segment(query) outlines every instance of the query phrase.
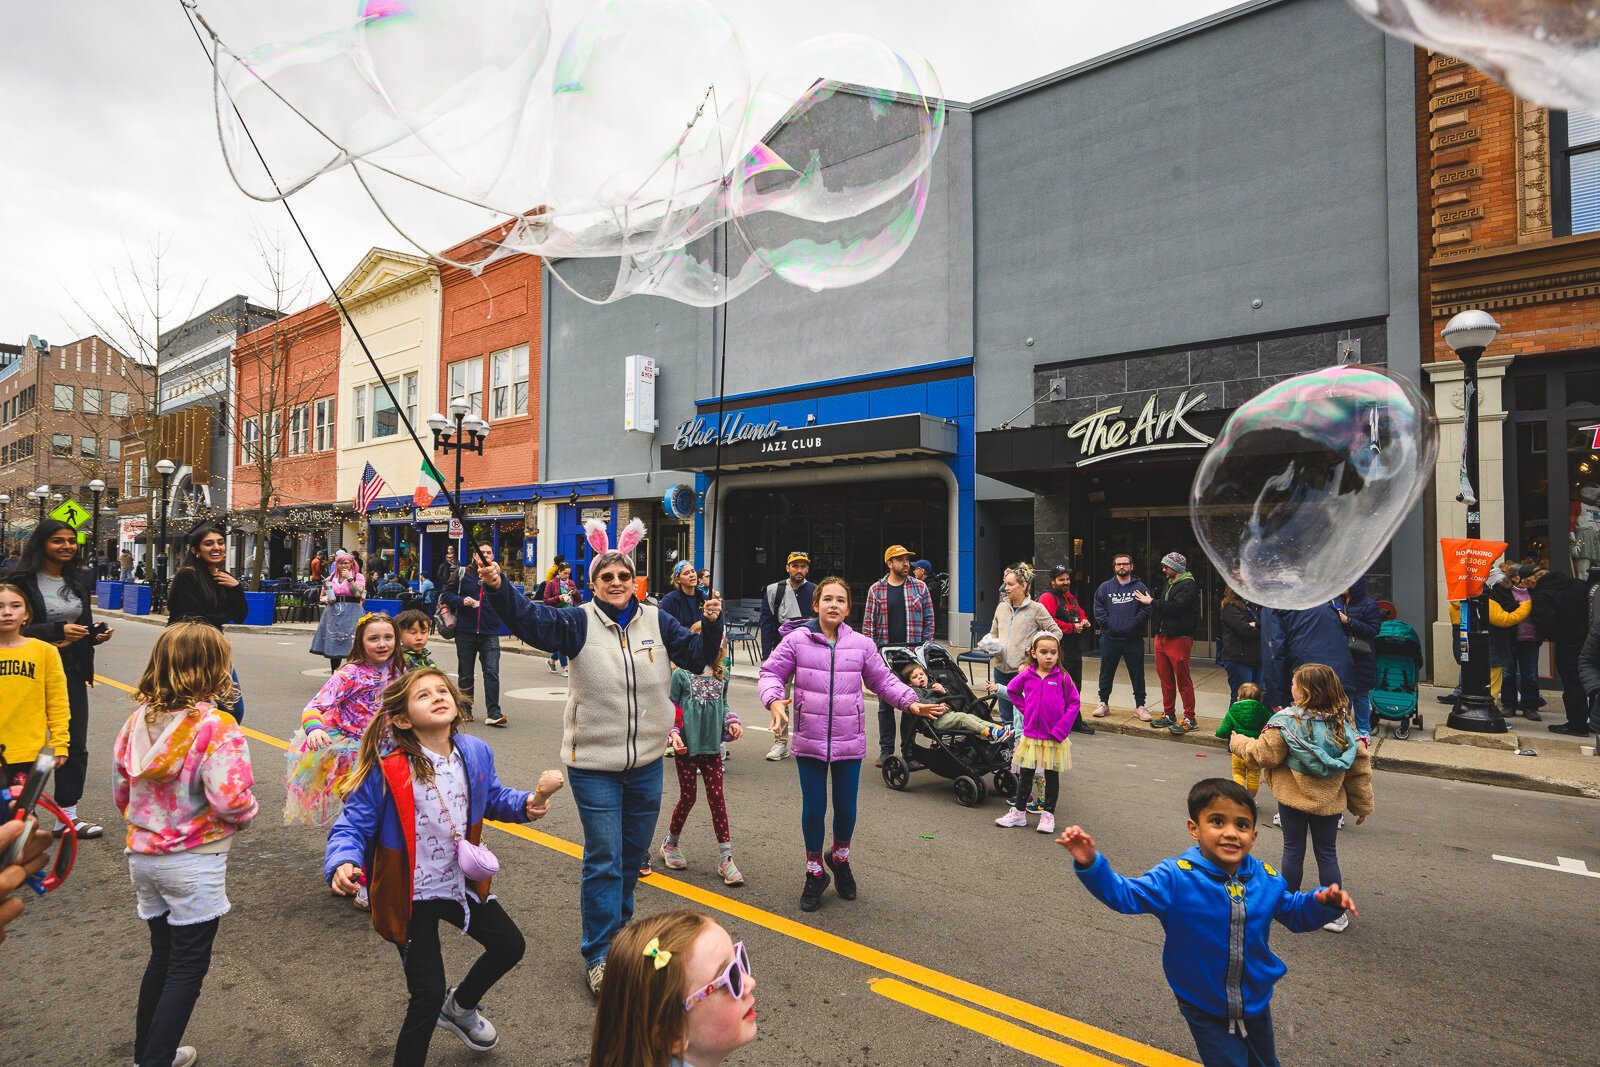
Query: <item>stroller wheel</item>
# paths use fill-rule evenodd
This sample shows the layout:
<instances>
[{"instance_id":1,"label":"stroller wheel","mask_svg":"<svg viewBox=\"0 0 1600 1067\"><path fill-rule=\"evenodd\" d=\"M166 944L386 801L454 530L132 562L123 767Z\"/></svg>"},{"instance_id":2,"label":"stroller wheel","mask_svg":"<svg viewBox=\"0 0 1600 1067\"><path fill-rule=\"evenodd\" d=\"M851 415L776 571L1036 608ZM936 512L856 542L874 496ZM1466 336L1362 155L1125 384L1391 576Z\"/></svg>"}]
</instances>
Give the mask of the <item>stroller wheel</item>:
<instances>
[{"instance_id":1,"label":"stroller wheel","mask_svg":"<svg viewBox=\"0 0 1600 1067\"><path fill-rule=\"evenodd\" d=\"M965 775L956 778L953 783L953 788L957 802L966 807L975 807L985 799L987 792L985 785L981 780Z\"/></svg>"},{"instance_id":2,"label":"stroller wheel","mask_svg":"<svg viewBox=\"0 0 1600 1067\"><path fill-rule=\"evenodd\" d=\"M1393 735L1398 738L1405 739L1410 736L1411 728L1411 721L1408 719L1402 719L1395 723L1393 727Z\"/></svg>"},{"instance_id":3,"label":"stroller wheel","mask_svg":"<svg viewBox=\"0 0 1600 1067\"><path fill-rule=\"evenodd\" d=\"M910 779L910 771L905 761L899 755L891 755L884 760L882 770L883 779L886 785L895 790L902 791L906 789Z\"/></svg>"},{"instance_id":4,"label":"stroller wheel","mask_svg":"<svg viewBox=\"0 0 1600 1067\"><path fill-rule=\"evenodd\" d=\"M993 777L994 789L997 795L1008 798L1015 796L1018 783L1015 774L1007 768L1003 768L994 772Z\"/></svg>"}]
</instances>

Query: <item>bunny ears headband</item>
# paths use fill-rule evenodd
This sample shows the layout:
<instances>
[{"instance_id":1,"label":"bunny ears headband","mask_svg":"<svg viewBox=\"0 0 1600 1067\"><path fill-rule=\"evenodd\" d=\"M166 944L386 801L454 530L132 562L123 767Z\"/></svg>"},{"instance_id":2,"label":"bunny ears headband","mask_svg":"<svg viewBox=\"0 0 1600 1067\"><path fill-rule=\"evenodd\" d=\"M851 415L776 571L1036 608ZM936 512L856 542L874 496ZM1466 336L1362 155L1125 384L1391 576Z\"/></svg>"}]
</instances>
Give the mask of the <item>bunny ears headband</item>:
<instances>
[{"instance_id":1,"label":"bunny ears headband","mask_svg":"<svg viewBox=\"0 0 1600 1067\"><path fill-rule=\"evenodd\" d=\"M589 568L589 577L591 582L601 562L609 557L621 558L632 569L632 553L646 533L646 528L640 519L634 518L621 532L614 550L610 544L605 522L597 519L586 520L583 524L586 534L586 540L594 552Z\"/></svg>"}]
</instances>

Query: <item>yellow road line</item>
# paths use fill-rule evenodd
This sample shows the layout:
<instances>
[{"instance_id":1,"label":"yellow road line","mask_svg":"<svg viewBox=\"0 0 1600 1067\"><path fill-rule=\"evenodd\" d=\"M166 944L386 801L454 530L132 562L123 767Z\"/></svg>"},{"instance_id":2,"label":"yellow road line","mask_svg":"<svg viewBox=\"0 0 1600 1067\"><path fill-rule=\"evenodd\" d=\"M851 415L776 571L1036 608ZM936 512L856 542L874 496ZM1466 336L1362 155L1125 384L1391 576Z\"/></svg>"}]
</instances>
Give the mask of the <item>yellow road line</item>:
<instances>
[{"instance_id":1,"label":"yellow road line","mask_svg":"<svg viewBox=\"0 0 1600 1067\"><path fill-rule=\"evenodd\" d=\"M1115 1062L1068 1044L1041 1035L1008 1021L895 979L881 978L869 983L872 991L887 998L1024 1052L1046 1062L1071 1067L1095 1067L1115 1064Z\"/></svg>"},{"instance_id":2,"label":"yellow road line","mask_svg":"<svg viewBox=\"0 0 1600 1067\"><path fill-rule=\"evenodd\" d=\"M869 967L895 976L1144 1067L1198 1067L1194 1061L1043 1008L832 933L753 906L724 895L658 872L640 883L685 899L701 906L775 932ZM485 821L492 827L576 859L582 856L582 845L518 824ZM288 745L278 738L241 726L246 735L284 750ZM131 693L133 689L113 679L96 674L97 680ZM972 1016L987 1018L975 1011Z\"/></svg>"}]
</instances>

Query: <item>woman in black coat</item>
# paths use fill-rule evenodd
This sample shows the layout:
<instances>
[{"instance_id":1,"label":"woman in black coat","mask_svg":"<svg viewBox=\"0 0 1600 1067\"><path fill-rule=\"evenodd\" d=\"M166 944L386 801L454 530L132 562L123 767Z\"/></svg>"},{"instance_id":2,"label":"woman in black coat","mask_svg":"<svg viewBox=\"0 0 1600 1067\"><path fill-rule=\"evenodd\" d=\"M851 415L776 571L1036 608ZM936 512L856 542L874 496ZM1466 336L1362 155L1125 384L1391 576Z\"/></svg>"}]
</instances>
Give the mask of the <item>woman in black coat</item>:
<instances>
[{"instance_id":1,"label":"woman in black coat","mask_svg":"<svg viewBox=\"0 0 1600 1067\"><path fill-rule=\"evenodd\" d=\"M220 629L226 624L242 624L249 613L242 584L225 570L226 538L221 528L206 522L194 528L186 538L187 549L183 562L175 573L167 597L168 625L181 621L204 621ZM218 707L242 723L245 709L236 668L233 673L235 693L232 701L218 700Z\"/></svg>"},{"instance_id":2,"label":"woman in black coat","mask_svg":"<svg viewBox=\"0 0 1600 1067\"><path fill-rule=\"evenodd\" d=\"M92 588L82 566L75 529L63 522L45 518L26 541L20 561L6 578L21 589L29 604L30 620L21 633L58 646L66 676L69 705L69 735L67 759L54 772L54 799L72 822L79 838L97 838L104 832L101 826L78 816L77 805L82 796L89 766L87 742L88 686L94 683L94 647L112 637L112 629L94 626L91 605Z\"/></svg>"},{"instance_id":3,"label":"woman in black coat","mask_svg":"<svg viewBox=\"0 0 1600 1067\"><path fill-rule=\"evenodd\" d=\"M1356 639L1351 645L1352 670L1347 692L1359 734L1366 736L1370 731L1370 707L1369 694L1376 681L1374 640L1383 622L1378 604L1366 593L1364 579L1358 578L1344 597L1334 603L1348 640Z\"/></svg>"},{"instance_id":4,"label":"woman in black coat","mask_svg":"<svg viewBox=\"0 0 1600 1067\"><path fill-rule=\"evenodd\" d=\"M1220 660L1230 685L1230 703L1236 700L1239 686L1247 682L1260 685L1262 681L1262 659L1258 609L1238 594L1232 587L1228 587L1222 600L1219 616L1221 635Z\"/></svg>"}]
</instances>

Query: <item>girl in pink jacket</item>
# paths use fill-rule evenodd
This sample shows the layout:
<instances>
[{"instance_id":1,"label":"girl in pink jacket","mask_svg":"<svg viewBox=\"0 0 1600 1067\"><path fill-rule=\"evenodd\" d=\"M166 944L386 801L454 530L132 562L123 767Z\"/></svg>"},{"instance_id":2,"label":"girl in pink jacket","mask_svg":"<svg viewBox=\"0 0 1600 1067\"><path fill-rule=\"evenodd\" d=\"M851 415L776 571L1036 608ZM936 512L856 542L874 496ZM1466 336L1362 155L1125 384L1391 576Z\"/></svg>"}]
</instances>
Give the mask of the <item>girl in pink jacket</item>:
<instances>
[{"instance_id":1,"label":"girl in pink jacket","mask_svg":"<svg viewBox=\"0 0 1600 1067\"><path fill-rule=\"evenodd\" d=\"M1040 809L1038 832L1052 834L1055 830L1054 810L1058 799L1060 773L1070 768L1070 742L1068 736L1080 710L1080 694L1069 676L1060 668L1060 638L1047 632L1038 632L1028 646L1028 663L1007 686L1007 697L1020 712L1023 737L1014 754L1013 764L1019 771L1018 792L1009 811L995 822L1002 827L1027 826L1026 806L1036 770L1044 773L1046 794Z\"/></svg>"},{"instance_id":2,"label":"girl in pink jacket","mask_svg":"<svg viewBox=\"0 0 1600 1067\"><path fill-rule=\"evenodd\" d=\"M198 1055L193 1047L178 1047L207 971L220 919L230 908L224 885L231 836L254 819L260 807L251 791L253 779L246 739L233 718L215 707L234 696L230 647L221 630L203 621L181 621L162 630L133 698L139 706L119 731L115 746L114 801L128 822L127 848L138 913L151 929L151 955L139 993L133 1054L141 1067L194 1063Z\"/></svg>"},{"instance_id":3,"label":"girl in pink jacket","mask_svg":"<svg viewBox=\"0 0 1600 1067\"><path fill-rule=\"evenodd\" d=\"M776 735L790 721L790 701L783 698L786 684L794 682L792 748L802 785L802 826L807 858L806 880L800 903L801 911L815 912L830 881L824 862L837 880L837 894L848 901L856 897L856 883L848 863L855 820L860 768L866 749L864 687L894 706L924 718L936 718L946 706L916 702L916 694L893 674L870 639L854 631L844 621L850 610L850 590L842 578L828 577L817 584L813 599L818 617L787 634L759 670L761 702L772 712L772 729ZM833 843L824 860L823 841L830 779L833 793Z\"/></svg>"}]
</instances>

